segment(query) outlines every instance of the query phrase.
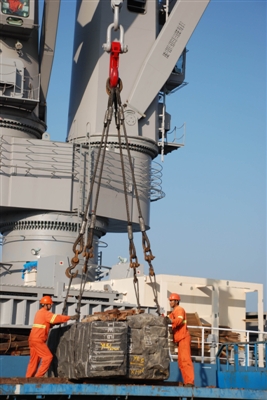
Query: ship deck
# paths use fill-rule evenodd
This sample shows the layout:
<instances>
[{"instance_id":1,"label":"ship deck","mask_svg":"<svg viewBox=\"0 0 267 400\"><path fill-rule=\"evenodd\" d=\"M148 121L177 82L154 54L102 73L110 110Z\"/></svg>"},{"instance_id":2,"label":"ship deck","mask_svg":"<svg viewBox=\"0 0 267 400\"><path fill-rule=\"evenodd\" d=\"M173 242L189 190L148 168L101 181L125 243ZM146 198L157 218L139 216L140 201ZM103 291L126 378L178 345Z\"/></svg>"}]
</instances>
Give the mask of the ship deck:
<instances>
[{"instance_id":1,"label":"ship deck","mask_svg":"<svg viewBox=\"0 0 267 400\"><path fill-rule=\"evenodd\" d=\"M240 399L267 400L267 390L235 389L223 389L212 387L196 387L190 388L178 386L178 384L165 382L159 383L118 383L118 381L105 383L87 382L77 383L67 382L60 378L2 378L0 381L0 399L14 398L33 399L44 399L48 397L51 400L55 397L61 396L62 400L65 398L74 400L82 396L90 396L91 399L99 399L105 397L109 399L130 399L155 398L164 397L164 399L178 398L179 399Z\"/></svg>"}]
</instances>

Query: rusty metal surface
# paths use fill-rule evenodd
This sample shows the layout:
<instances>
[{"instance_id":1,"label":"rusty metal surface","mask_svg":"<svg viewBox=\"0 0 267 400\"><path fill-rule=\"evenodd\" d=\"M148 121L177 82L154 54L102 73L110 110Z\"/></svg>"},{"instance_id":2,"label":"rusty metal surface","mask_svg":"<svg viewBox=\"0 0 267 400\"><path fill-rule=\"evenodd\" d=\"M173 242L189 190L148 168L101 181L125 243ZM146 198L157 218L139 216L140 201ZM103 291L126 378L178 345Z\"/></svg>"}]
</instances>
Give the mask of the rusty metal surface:
<instances>
[{"instance_id":1,"label":"rusty metal surface","mask_svg":"<svg viewBox=\"0 0 267 400\"><path fill-rule=\"evenodd\" d=\"M75 400L79 400L81 396L90 396L91 400L107 397L113 400L117 399L122 396L122 398L141 399L148 396L150 399L162 397L166 399L177 398L213 399L258 400L266 400L267 390L229 389L225 389L215 388L211 386L203 388L195 387L190 388L179 386L179 384L170 384L163 382L156 384L155 383L143 382L138 384L132 381L131 383L127 382L111 380L107 380L100 382L96 382L92 380L80 382L76 384L68 381L63 382L62 378L32 378L28 379L24 378L19 379L15 378L9 379L3 377L0 381L0 399L6 399L10 396L26 399L40 398L45 399L47 395L52 399L56 399L59 395L67 399L71 398Z\"/></svg>"}]
</instances>

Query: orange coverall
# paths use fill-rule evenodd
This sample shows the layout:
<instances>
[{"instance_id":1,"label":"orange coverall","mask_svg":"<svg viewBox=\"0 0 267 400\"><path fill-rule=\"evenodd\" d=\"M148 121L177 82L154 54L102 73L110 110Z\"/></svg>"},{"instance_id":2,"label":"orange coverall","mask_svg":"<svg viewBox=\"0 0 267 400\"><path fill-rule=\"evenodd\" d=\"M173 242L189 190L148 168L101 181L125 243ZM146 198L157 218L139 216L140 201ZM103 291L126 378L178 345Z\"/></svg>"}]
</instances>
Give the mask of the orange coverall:
<instances>
[{"instance_id":1,"label":"orange coverall","mask_svg":"<svg viewBox=\"0 0 267 400\"><path fill-rule=\"evenodd\" d=\"M174 342L178 344L178 365L181 372L183 378L184 384L194 384L194 369L193 364L191 358L191 337L187 327L186 313L184 309L178 305L174 309L169 315L169 317L172 321L172 327L174 339Z\"/></svg>"},{"instance_id":2,"label":"orange coverall","mask_svg":"<svg viewBox=\"0 0 267 400\"><path fill-rule=\"evenodd\" d=\"M39 311L37 311L29 338L30 355L30 359L26 373L26 377L39 377L43 376L48 370L53 358L53 356L46 344L46 343L51 325L66 322L71 318L68 316L55 314L49 311L43 306ZM39 368L37 372L37 369L40 361L41 359L41 363Z\"/></svg>"}]
</instances>

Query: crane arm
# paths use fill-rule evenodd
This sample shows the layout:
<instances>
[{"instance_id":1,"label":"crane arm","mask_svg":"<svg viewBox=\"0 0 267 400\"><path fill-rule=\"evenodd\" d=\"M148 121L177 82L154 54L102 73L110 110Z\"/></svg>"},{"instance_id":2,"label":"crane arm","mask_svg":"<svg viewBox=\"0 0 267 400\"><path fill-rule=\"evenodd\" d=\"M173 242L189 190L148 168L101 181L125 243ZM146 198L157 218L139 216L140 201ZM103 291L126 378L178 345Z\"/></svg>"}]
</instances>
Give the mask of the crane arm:
<instances>
[{"instance_id":1,"label":"crane arm","mask_svg":"<svg viewBox=\"0 0 267 400\"><path fill-rule=\"evenodd\" d=\"M210 0L197 0L193 1L187 0L178 0L163 27L149 53L146 58L136 79L127 101L128 107L138 111L139 119L144 114L151 103L163 86L169 77L176 63L183 51L207 6Z\"/></svg>"},{"instance_id":2,"label":"crane arm","mask_svg":"<svg viewBox=\"0 0 267 400\"><path fill-rule=\"evenodd\" d=\"M40 44L40 50L39 54L40 64L40 70L41 104L45 104L48 90L51 73L55 50L56 38L58 23L60 4L61 0L45 0L44 5L42 25Z\"/></svg>"}]
</instances>

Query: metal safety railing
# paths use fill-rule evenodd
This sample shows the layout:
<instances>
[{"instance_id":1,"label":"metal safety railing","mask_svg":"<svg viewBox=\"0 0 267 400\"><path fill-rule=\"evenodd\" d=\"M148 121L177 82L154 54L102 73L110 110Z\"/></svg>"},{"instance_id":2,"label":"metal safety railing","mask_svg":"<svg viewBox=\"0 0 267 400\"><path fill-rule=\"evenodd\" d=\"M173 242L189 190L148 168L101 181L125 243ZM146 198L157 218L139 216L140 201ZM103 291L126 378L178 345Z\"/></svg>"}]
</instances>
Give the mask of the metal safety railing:
<instances>
[{"instance_id":1,"label":"metal safety railing","mask_svg":"<svg viewBox=\"0 0 267 400\"><path fill-rule=\"evenodd\" d=\"M234 358L235 346L239 346L240 360L245 358L247 365L255 365L255 360L257 365L266 366L267 359L266 358L266 354L267 332L259 331L212 327L200 326L188 326L191 336L191 346L192 360L203 363L216 363L219 351L221 358L225 355L225 362L232 363L234 362ZM175 346L170 352L171 360L177 359L177 349ZM265 343L265 352L263 345L257 347L258 353L255 359L255 350L254 347L255 343ZM228 353L226 357L225 351L221 350L222 346L227 346ZM232 332L237 336L236 340L230 337ZM257 338L254 342L250 341L252 336ZM242 335L242 341L239 340ZM230 336L226 336L228 332ZM195 330L196 335L193 334ZM250 348L252 345L253 349Z\"/></svg>"},{"instance_id":2,"label":"metal safety railing","mask_svg":"<svg viewBox=\"0 0 267 400\"><path fill-rule=\"evenodd\" d=\"M216 356L216 363L218 370L221 364L226 364L226 371L230 370L232 367L236 370L240 369L240 367L245 367L246 370L249 366L254 366L256 370L261 367L266 367L267 355L267 342L248 342L230 343L226 343L221 346ZM263 363L261 363L260 358L261 349L263 352Z\"/></svg>"},{"instance_id":3,"label":"metal safety railing","mask_svg":"<svg viewBox=\"0 0 267 400\"><path fill-rule=\"evenodd\" d=\"M75 144L74 147L70 144L65 143L32 139L18 140L14 146L6 137L0 135L0 172L16 175L21 174L25 176L32 174L38 176L46 174L53 177L60 175L79 178L82 191L85 192L90 180L90 171L91 149L82 148L81 144ZM166 195L162 190L162 169L161 165L153 161L149 167L150 161L139 158L136 154L135 173L139 188L140 196L145 199L149 196L151 202L162 198ZM102 185L110 188L119 192L123 190L120 165L117 153L110 151L106 156L106 161L103 174ZM129 185L129 192L132 191L131 180L129 166L126 164L125 169L127 178ZM82 198L86 194L80 193L81 198L79 202L85 202ZM147 174L143 173L148 170Z\"/></svg>"},{"instance_id":4,"label":"metal safety railing","mask_svg":"<svg viewBox=\"0 0 267 400\"><path fill-rule=\"evenodd\" d=\"M31 76L24 74L24 69L18 69L22 67L19 65L12 65L1 62L0 64L1 68L0 77L0 97L20 98L24 101L30 100L35 102L39 102L40 98L40 74L35 75ZM35 86L31 83L34 82Z\"/></svg>"}]
</instances>

